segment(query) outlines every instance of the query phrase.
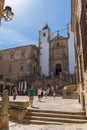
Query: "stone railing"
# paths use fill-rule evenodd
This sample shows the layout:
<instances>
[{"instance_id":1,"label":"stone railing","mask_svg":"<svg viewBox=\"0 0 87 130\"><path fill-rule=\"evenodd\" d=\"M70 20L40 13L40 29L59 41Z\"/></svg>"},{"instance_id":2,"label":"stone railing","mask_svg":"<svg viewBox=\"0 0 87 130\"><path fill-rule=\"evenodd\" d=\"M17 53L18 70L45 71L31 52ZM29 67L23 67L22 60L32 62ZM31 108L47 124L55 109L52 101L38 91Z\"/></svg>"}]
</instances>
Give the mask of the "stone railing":
<instances>
[{"instance_id":1,"label":"stone railing","mask_svg":"<svg viewBox=\"0 0 87 130\"><path fill-rule=\"evenodd\" d=\"M21 121L28 110L27 111L27 107L29 106L29 103L27 102L12 102L14 103L10 102L9 107L10 120L18 123L18 122L22 122Z\"/></svg>"},{"instance_id":2,"label":"stone railing","mask_svg":"<svg viewBox=\"0 0 87 130\"><path fill-rule=\"evenodd\" d=\"M63 98L69 98L69 97L73 92L77 91L77 87L76 84L72 84L74 85L69 85L64 87L63 90ZM72 95L73 96L75 96L76 94L76 93ZM71 97L73 98L75 97ZM78 96L76 96L76 97L77 97Z\"/></svg>"}]
</instances>

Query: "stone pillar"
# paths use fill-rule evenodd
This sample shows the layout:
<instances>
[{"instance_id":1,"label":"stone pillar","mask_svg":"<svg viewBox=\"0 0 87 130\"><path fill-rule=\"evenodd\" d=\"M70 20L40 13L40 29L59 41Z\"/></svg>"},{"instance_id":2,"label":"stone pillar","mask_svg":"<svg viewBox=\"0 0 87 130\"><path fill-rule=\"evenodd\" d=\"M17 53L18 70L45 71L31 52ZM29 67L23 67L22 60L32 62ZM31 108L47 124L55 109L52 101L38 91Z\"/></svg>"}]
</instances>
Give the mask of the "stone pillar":
<instances>
[{"instance_id":1,"label":"stone pillar","mask_svg":"<svg viewBox=\"0 0 87 130\"><path fill-rule=\"evenodd\" d=\"M10 92L9 93L11 97L12 91L12 83L11 81L10 88Z\"/></svg>"},{"instance_id":2,"label":"stone pillar","mask_svg":"<svg viewBox=\"0 0 87 130\"><path fill-rule=\"evenodd\" d=\"M0 126L0 130L9 130L9 118L8 113L9 101L8 90L3 90L3 94L1 106L1 112L0 116L1 114Z\"/></svg>"},{"instance_id":3,"label":"stone pillar","mask_svg":"<svg viewBox=\"0 0 87 130\"><path fill-rule=\"evenodd\" d=\"M1 25L2 13L3 9L5 0L0 0L0 23Z\"/></svg>"}]
</instances>

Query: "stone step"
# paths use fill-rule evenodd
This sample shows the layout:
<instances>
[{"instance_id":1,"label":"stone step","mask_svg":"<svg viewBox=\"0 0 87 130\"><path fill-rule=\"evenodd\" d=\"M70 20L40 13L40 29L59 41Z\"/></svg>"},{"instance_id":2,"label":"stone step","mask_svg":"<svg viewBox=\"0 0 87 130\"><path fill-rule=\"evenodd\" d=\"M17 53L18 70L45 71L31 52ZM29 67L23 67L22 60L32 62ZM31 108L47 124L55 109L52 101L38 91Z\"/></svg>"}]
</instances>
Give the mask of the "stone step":
<instances>
[{"instance_id":1,"label":"stone step","mask_svg":"<svg viewBox=\"0 0 87 130\"><path fill-rule=\"evenodd\" d=\"M82 120L78 119L80 120L75 119L71 119L61 118L54 118L50 117L52 118L44 117L39 117L33 116L28 119L23 119L22 123L28 123L26 124L30 123L28 124L32 123L30 122L34 123L33 120L38 122L38 125L42 120L42 122L51 123L51 122L56 123L56 122L59 123L59 122L66 123L76 123L80 124L87 123L87 120Z\"/></svg>"},{"instance_id":2,"label":"stone step","mask_svg":"<svg viewBox=\"0 0 87 130\"><path fill-rule=\"evenodd\" d=\"M43 121L39 120L41 121L37 120L32 120L28 121L30 120L25 120L23 119L21 123L24 124L34 124L41 125L45 124L56 125L63 125L65 123L61 122L53 122L49 121L51 122L47 121Z\"/></svg>"},{"instance_id":3,"label":"stone step","mask_svg":"<svg viewBox=\"0 0 87 130\"><path fill-rule=\"evenodd\" d=\"M52 124L67 123L79 123L79 124L83 123L87 123L87 118L85 116L85 112L73 112L59 111L55 111L43 110L29 109L25 116L24 117L22 121L22 123L29 124Z\"/></svg>"},{"instance_id":4,"label":"stone step","mask_svg":"<svg viewBox=\"0 0 87 130\"><path fill-rule=\"evenodd\" d=\"M71 115L69 114L74 115L86 115L86 113L82 111L81 112L77 112L65 111L58 111L46 110L41 110L33 109L29 109L27 113L34 112L38 113L36 112L43 113L48 113L61 114L68 114Z\"/></svg>"},{"instance_id":5,"label":"stone step","mask_svg":"<svg viewBox=\"0 0 87 130\"><path fill-rule=\"evenodd\" d=\"M25 118L30 118L28 117L33 116L46 117L52 117L59 118L63 118L76 119L82 119L87 120L87 117L84 115L76 115L68 114L54 113L45 113L33 112L29 112L31 113L27 113L25 116Z\"/></svg>"}]
</instances>

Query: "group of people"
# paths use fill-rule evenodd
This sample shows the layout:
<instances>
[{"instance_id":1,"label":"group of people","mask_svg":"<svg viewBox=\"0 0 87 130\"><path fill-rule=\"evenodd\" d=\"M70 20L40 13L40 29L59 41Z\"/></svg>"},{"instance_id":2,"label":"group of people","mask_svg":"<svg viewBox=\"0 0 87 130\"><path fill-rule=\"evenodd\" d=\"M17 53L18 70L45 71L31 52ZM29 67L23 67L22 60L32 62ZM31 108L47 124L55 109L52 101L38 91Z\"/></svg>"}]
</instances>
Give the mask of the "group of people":
<instances>
[{"instance_id":1,"label":"group of people","mask_svg":"<svg viewBox=\"0 0 87 130\"><path fill-rule=\"evenodd\" d=\"M33 86L32 85L28 92L29 100L29 106L34 107L32 106L33 102L35 93L35 90ZM17 97L18 93L17 87L14 87L12 90L13 100L16 100L16 95Z\"/></svg>"},{"instance_id":2,"label":"group of people","mask_svg":"<svg viewBox=\"0 0 87 130\"><path fill-rule=\"evenodd\" d=\"M44 95L47 99L47 95L49 94L49 89L45 90L40 87L40 88L37 89L38 102L39 101L41 101L41 97L42 99ZM33 103L35 92L34 87L32 85L30 90L29 88L28 96L29 94L29 106L33 107ZM56 95L54 89L53 92L53 97L55 98Z\"/></svg>"},{"instance_id":3,"label":"group of people","mask_svg":"<svg viewBox=\"0 0 87 130\"><path fill-rule=\"evenodd\" d=\"M42 89L41 87L37 89L37 91L38 101L41 101L41 98L43 98L43 96L47 98L48 92L49 91Z\"/></svg>"},{"instance_id":4,"label":"group of people","mask_svg":"<svg viewBox=\"0 0 87 130\"><path fill-rule=\"evenodd\" d=\"M58 86L56 85L54 88L53 86L48 88L47 90L43 89L40 87L37 89L38 102L39 100L40 102L42 97L43 99L43 95L46 99L48 94L49 95L50 90L51 91L54 98L55 98L56 95L55 92L56 91L58 90ZM35 92L35 90L33 86L30 86L32 87L28 90L29 102L29 106L33 107L33 103ZM13 99L14 100L16 100L16 96L18 95L17 88L18 87L14 87L12 91Z\"/></svg>"},{"instance_id":5,"label":"group of people","mask_svg":"<svg viewBox=\"0 0 87 130\"><path fill-rule=\"evenodd\" d=\"M32 85L31 88L30 88L28 93L29 97L29 106L33 107L33 103L35 92L34 87ZM43 90L41 87L37 89L38 102L39 101L41 101L41 97L42 99L44 95L47 99L47 91Z\"/></svg>"}]
</instances>

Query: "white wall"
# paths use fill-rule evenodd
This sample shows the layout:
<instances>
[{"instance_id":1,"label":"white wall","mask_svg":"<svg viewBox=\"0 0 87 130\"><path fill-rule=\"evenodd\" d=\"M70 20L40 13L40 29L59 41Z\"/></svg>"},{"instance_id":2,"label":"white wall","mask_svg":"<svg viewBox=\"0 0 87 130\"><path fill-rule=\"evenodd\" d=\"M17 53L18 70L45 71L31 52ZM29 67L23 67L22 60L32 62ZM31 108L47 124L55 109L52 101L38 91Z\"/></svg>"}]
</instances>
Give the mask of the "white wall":
<instances>
[{"instance_id":1,"label":"white wall","mask_svg":"<svg viewBox=\"0 0 87 130\"><path fill-rule=\"evenodd\" d=\"M75 70L75 54L74 41L74 34L75 33L71 32L71 24L68 24L68 30L69 36L68 43L68 47L69 61L69 72L70 74L74 74Z\"/></svg>"},{"instance_id":2,"label":"white wall","mask_svg":"<svg viewBox=\"0 0 87 130\"><path fill-rule=\"evenodd\" d=\"M40 43L39 44L40 44L40 48L42 48L40 49L40 54L42 54L40 55L40 66L41 66L41 74L45 74L47 76L49 75L49 42L48 42L48 36L50 35L50 37L53 37L51 36L52 35L49 29L42 30L39 32L40 34L39 33ZM45 33L46 34L46 36L43 36L43 33ZM41 43L41 44L40 43Z\"/></svg>"}]
</instances>

